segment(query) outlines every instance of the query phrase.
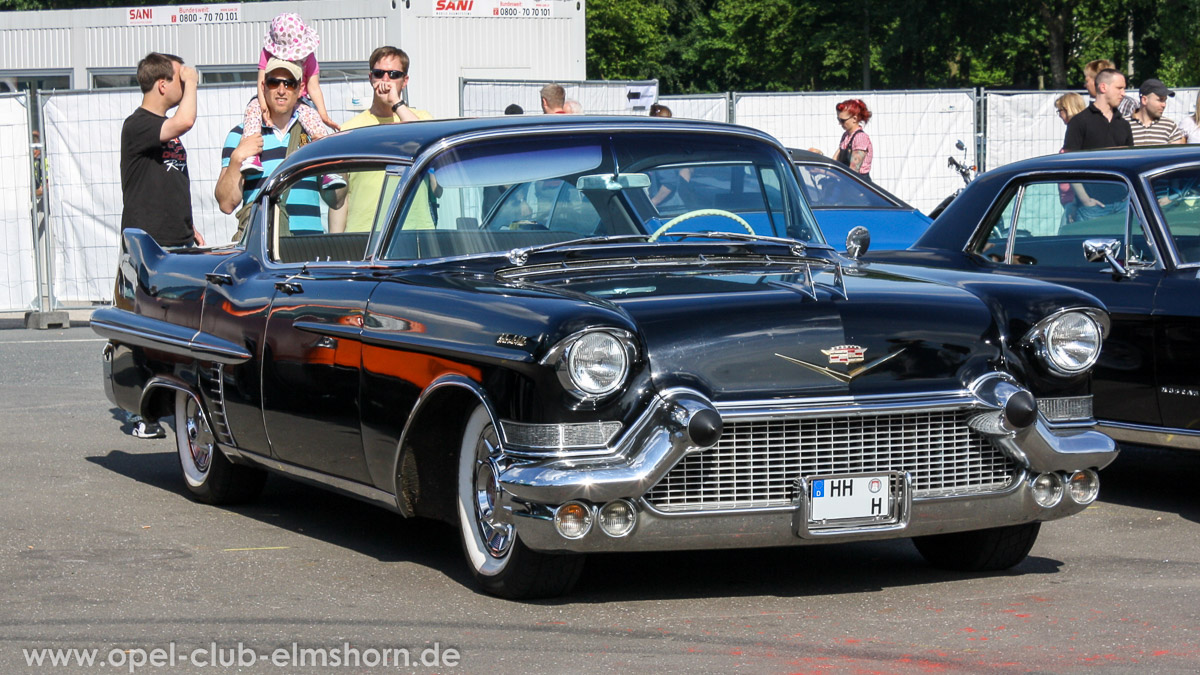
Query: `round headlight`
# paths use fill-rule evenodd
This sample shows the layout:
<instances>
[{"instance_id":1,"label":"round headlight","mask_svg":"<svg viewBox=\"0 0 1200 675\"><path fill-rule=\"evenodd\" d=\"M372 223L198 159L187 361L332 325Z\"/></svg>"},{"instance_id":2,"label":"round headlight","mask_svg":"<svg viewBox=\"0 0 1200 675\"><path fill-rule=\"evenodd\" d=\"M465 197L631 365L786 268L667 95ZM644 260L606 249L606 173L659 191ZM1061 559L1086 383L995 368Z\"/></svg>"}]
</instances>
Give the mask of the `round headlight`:
<instances>
[{"instance_id":1,"label":"round headlight","mask_svg":"<svg viewBox=\"0 0 1200 675\"><path fill-rule=\"evenodd\" d=\"M612 392L620 386L624 380L629 368L629 359L624 345L618 338L608 332L596 331L581 336L569 349L567 360L567 370L571 383L581 391L589 395L598 396Z\"/></svg>"},{"instance_id":2,"label":"round headlight","mask_svg":"<svg viewBox=\"0 0 1200 675\"><path fill-rule=\"evenodd\" d=\"M1102 333L1100 327L1091 317L1079 312L1067 312L1051 321L1043 330L1045 355L1052 367L1066 374L1073 374L1082 372L1094 365L1100 353L1102 342Z\"/></svg>"}]
</instances>

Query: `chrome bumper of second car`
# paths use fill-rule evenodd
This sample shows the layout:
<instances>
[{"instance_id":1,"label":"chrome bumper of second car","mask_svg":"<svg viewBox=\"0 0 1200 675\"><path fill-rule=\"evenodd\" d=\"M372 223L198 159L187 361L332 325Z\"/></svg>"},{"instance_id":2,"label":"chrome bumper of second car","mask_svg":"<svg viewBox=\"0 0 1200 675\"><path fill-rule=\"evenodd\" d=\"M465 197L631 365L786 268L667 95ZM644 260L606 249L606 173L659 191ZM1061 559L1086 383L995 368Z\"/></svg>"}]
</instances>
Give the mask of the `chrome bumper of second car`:
<instances>
[{"instance_id":1,"label":"chrome bumper of second car","mask_svg":"<svg viewBox=\"0 0 1200 675\"><path fill-rule=\"evenodd\" d=\"M766 523L792 522L804 481L814 476L859 473L887 473L905 478L904 496L912 514L886 527L858 527L842 534L850 538L917 535L1064 517L1085 507L1064 502L1045 509L1029 497L1029 479L1047 471L1067 475L1076 470L1103 468L1117 455L1114 442L1086 425L1050 425L1040 417L1015 429L1003 415L1010 383L994 376L982 379L966 391L907 397L751 402L714 406L692 391L667 392L653 402L650 410L620 438L611 454L586 458L515 459L499 476L506 506L521 532L540 530L552 508L572 500L597 507L621 498L639 506L638 530L614 545L616 549L673 548L674 544L647 541L647 532L679 530L678 520L741 523L733 529L753 539L761 526L771 545L788 543L766 534L777 526ZM724 426L719 439L703 448L694 441L692 420L703 410L717 411ZM561 550L592 550L581 541L567 542L556 535L534 547ZM975 423L980 415L999 415L993 425ZM813 539L832 542L838 535L824 530ZM714 545L709 537L693 534L707 541L696 548Z\"/></svg>"}]
</instances>

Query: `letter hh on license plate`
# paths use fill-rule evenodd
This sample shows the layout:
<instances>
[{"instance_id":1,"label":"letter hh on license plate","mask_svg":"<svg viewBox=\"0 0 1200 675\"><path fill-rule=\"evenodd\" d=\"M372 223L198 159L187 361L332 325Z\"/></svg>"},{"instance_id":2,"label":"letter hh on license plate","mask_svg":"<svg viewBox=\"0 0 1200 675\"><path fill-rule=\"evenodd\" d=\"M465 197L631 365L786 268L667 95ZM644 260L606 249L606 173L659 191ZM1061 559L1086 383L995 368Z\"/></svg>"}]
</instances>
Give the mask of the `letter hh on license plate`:
<instances>
[{"instance_id":1,"label":"letter hh on license plate","mask_svg":"<svg viewBox=\"0 0 1200 675\"><path fill-rule=\"evenodd\" d=\"M892 496L890 475L829 476L814 478L809 484L809 504L808 519L811 524L832 524L831 521L851 521L874 522L890 520L893 515L894 501Z\"/></svg>"}]
</instances>

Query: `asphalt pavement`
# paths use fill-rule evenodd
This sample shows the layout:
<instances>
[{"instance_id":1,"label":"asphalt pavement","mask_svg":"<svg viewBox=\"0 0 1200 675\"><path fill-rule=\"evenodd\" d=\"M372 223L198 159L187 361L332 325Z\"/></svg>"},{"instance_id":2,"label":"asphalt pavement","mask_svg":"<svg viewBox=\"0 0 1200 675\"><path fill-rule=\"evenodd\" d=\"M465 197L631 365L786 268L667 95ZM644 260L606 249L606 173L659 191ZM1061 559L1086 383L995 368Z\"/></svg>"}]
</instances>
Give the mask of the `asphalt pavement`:
<instances>
[{"instance_id":1,"label":"asphalt pavement","mask_svg":"<svg viewBox=\"0 0 1200 675\"><path fill-rule=\"evenodd\" d=\"M1078 516L1045 524L1029 559L1011 571L978 576L927 567L908 541L764 550L594 556L574 594L558 600L521 603L495 599L475 590L454 532L440 523L408 520L373 506L274 476L258 503L231 509L198 504L184 490L172 440L136 440L101 391L100 339L87 328L39 331L0 326L0 645L0 672L401 672L560 673L572 672L931 673L1119 672L1196 673L1200 664L1200 453L1128 449L1102 476L1101 500ZM94 649L95 664L50 665L51 651L83 658Z\"/></svg>"}]
</instances>

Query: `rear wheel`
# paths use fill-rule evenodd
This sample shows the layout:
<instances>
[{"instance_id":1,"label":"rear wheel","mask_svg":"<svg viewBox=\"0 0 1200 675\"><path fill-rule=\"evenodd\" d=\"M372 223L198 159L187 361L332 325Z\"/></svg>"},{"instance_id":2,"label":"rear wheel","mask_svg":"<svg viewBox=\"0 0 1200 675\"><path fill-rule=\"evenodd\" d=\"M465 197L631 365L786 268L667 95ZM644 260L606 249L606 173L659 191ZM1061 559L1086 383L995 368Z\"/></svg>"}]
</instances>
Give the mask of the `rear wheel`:
<instances>
[{"instance_id":1,"label":"rear wheel","mask_svg":"<svg viewBox=\"0 0 1200 675\"><path fill-rule=\"evenodd\" d=\"M197 399L190 394L177 390L175 404L175 429L180 466L188 489L198 501L213 504L230 504L253 500L259 495L265 483L266 473L260 469L234 464L218 449L215 437Z\"/></svg>"},{"instance_id":2,"label":"rear wheel","mask_svg":"<svg viewBox=\"0 0 1200 675\"><path fill-rule=\"evenodd\" d=\"M516 599L558 596L568 592L577 582L584 564L584 555L542 553L531 550L522 543L514 527L499 507L501 492L498 480L503 459L497 433L485 408L480 404L469 418L463 436L457 471L457 506L460 533L465 555L476 580L489 593L497 596Z\"/></svg>"},{"instance_id":3,"label":"rear wheel","mask_svg":"<svg viewBox=\"0 0 1200 675\"><path fill-rule=\"evenodd\" d=\"M1011 568L1024 560L1036 541L1040 528L1040 521L1025 524L974 531L917 537L912 540L917 549L930 564L947 569L966 571L997 571Z\"/></svg>"}]
</instances>

